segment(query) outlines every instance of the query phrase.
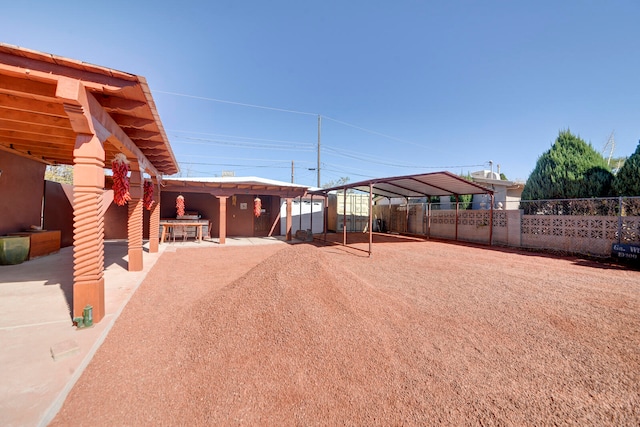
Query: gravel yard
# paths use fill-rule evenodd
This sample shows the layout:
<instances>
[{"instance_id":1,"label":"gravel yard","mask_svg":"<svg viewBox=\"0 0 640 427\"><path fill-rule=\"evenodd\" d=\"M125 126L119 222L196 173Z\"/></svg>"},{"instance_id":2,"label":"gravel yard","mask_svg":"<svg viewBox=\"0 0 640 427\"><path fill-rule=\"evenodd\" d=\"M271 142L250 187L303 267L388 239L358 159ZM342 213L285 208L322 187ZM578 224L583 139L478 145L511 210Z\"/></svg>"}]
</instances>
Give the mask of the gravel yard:
<instances>
[{"instance_id":1,"label":"gravel yard","mask_svg":"<svg viewBox=\"0 0 640 427\"><path fill-rule=\"evenodd\" d=\"M352 248L304 243L206 248L186 248L164 253L128 304L51 425L436 425L640 425L640 271L588 260L476 246L375 235L373 257Z\"/></svg>"}]
</instances>

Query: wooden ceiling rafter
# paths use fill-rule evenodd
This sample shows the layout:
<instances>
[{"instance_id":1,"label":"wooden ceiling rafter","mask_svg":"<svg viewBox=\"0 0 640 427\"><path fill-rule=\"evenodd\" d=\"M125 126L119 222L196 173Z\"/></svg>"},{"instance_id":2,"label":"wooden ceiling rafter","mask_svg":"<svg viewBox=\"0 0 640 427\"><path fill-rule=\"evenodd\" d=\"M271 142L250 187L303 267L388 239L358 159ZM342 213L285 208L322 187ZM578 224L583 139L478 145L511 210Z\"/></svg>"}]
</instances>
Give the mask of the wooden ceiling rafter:
<instances>
[{"instance_id":1,"label":"wooden ceiling rafter","mask_svg":"<svg viewBox=\"0 0 640 427\"><path fill-rule=\"evenodd\" d=\"M112 156L124 147L126 156L140 160L151 173L160 175L172 175L178 171L178 165L167 139L146 81L143 77L82 62L0 43L0 150L17 153L17 147L24 148L22 142L27 140L30 150L19 154L42 161L73 165L73 153L77 132L86 133L90 130L92 119L81 127L71 122L82 116L87 107L58 97L58 90L61 79L70 79L82 83L83 88L98 101L91 108L92 116L99 105L101 118L98 122L99 131L107 138L105 132L113 133L115 139L123 140L114 144L112 137L105 146L105 152ZM128 132L135 137L135 141L127 136ZM104 116L113 116L111 123ZM46 157L55 152L53 160ZM51 150L50 146L57 146L58 150Z\"/></svg>"}]
</instances>

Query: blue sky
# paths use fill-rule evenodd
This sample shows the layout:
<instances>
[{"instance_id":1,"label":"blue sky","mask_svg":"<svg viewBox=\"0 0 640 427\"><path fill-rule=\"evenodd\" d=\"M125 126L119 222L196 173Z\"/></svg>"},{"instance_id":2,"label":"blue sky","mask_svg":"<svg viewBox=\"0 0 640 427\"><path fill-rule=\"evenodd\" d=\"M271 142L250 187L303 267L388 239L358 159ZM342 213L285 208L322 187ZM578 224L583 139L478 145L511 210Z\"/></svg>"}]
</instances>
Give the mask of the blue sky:
<instances>
[{"instance_id":1,"label":"blue sky","mask_svg":"<svg viewBox=\"0 0 640 427\"><path fill-rule=\"evenodd\" d=\"M3 5L0 21L0 41L141 75L147 79L183 176L212 176L233 170L237 176L253 175L285 181L291 180L291 160L296 184L316 185L318 115L322 116L321 139L321 184L347 176L352 182L373 177L447 170L457 173L489 168L489 160L511 180L526 180L540 155L550 147L560 130L568 128L601 151L613 131L615 136L615 157L632 155L640 136L640 1L390 1L205 1L199 2L73 1L21 1Z\"/></svg>"}]
</instances>

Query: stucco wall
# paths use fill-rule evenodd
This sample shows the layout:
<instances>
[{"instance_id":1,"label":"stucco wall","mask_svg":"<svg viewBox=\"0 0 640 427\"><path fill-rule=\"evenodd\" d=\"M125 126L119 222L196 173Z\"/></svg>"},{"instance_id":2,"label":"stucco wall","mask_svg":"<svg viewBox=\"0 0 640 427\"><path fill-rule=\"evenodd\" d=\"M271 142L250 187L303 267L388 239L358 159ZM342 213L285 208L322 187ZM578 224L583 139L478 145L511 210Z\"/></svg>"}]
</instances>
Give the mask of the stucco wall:
<instances>
[{"instance_id":1,"label":"stucco wall","mask_svg":"<svg viewBox=\"0 0 640 427\"><path fill-rule=\"evenodd\" d=\"M26 230L32 225L41 226L41 217L42 201L44 193L44 179L45 165L4 151L0 151L0 169L2 173L0 177L0 235Z\"/></svg>"},{"instance_id":2,"label":"stucco wall","mask_svg":"<svg viewBox=\"0 0 640 427\"><path fill-rule=\"evenodd\" d=\"M210 224L210 237L219 237L219 206L220 200L213 195L200 193L189 193L161 192L161 218L176 218L176 201L177 196L182 194L185 199L185 211L196 211L204 219L208 219ZM255 231L253 210L254 202L254 195L237 195L234 200L233 196L227 199L226 216L226 235L239 237L266 236L269 231ZM264 217L259 220L268 221L270 230L272 223L278 220L279 214L280 198L275 196L261 196L263 207L266 211L268 218ZM278 235L280 230L277 224L273 235ZM247 209L242 209L244 203Z\"/></svg>"},{"instance_id":3,"label":"stucco wall","mask_svg":"<svg viewBox=\"0 0 640 427\"><path fill-rule=\"evenodd\" d=\"M60 183L49 181L45 181L44 218L43 228L47 230L61 230L61 247L73 246L73 207L64 190Z\"/></svg>"}]
</instances>

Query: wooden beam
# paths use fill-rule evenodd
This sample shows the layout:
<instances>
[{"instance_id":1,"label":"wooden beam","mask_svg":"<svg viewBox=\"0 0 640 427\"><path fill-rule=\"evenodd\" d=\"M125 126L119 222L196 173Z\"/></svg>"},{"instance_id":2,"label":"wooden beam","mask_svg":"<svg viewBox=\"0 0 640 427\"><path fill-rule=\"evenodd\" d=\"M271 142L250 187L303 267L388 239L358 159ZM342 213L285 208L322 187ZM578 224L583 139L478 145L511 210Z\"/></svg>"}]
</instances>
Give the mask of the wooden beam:
<instances>
[{"instance_id":1,"label":"wooden beam","mask_svg":"<svg viewBox=\"0 0 640 427\"><path fill-rule=\"evenodd\" d=\"M144 130L148 128L153 131L155 122L154 120L127 115L121 114L111 114L112 118L123 128L132 128ZM134 138L129 137L133 140Z\"/></svg>"},{"instance_id":2,"label":"wooden beam","mask_svg":"<svg viewBox=\"0 0 640 427\"><path fill-rule=\"evenodd\" d=\"M137 101L123 98L113 97L115 96L98 95L98 99L96 99L103 108L107 110L126 111L132 111L146 106L146 102Z\"/></svg>"},{"instance_id":3,"label":"wooden beam","mask_svg":"<svg viewBox=\"0 0 640 427\"><path fill-rule=\"evenodd\" d=\"M70 138L75 138L75 134L70 128L53 127L40 124L29 123L6 120L0 116L0 130L10 131L11 130L28 134L48 136L58 136Z\"/></svg>"},{"instance_id":4,"label":"wooden beam","mask_svg":"<svg viewBox=\"0 0 640 427\"><path fill-rule=\"evenodd\" d=\"M61 156L70 159L72 158L73 145L56 145L48 143L35 143L30 140L25 140L5 138L0 137L1 145L11 149L13 149L39 157L50 155Z\"/></svg>"},{"instance_id":5,"label":"wooden beam","mask_svg":"<svg viewBox=\"0 0 640 427\"><path fill-rule=\"evenodd\" d=\"M87 100L89 109L94 120L101 124L113 137L108 140L113 144L115 139L116 143L114 144L120 151L137 160L141 169L145 171L152 176L159 176L161 175L156 168L118 125L91 94L87 93ZM111 159L106 160L111 161Z\"/></svg>"},{"instance_id":6,"label":"wooden beam","mask_svg":"<svg viewBox=\"0 0 640 427\"><path fill-rule=\"evenodd\" d=\"M51 136L34 134L29 134L22 132L8 130L0 130L0 139L4 141L23 141L28 142L68 145L73 146L76 137Z\"/></svg>"},{"instance_id":7,"label":"wooden beam","mask_svg":"<svg viewBox=\"0 0 640 427\"><path fill-rule=\"evenodd\" d=\"M21 157L28 158L28 159L42 163L49 164L53 164L54 162L53 161L49 161L40 157L37 157L33 155L26 152L22 152L21 150L13 149L7 146L1 145L0 143L0 151L5 151Z\"/></svg>"},{"instance_id":8,"label":"wooden beam","mask_svg":"<svg viewBox=\"0 0 640 427\"><path fill-rule=\"evenodd\" d=\"M62 105L62 103L58 102L37 100L9 94L0 93L0 107L17 110L34 112L42 114L46 114L61 117L66 117L66 114Z\"/></svg>"},{"instance_id":9,"label":"wooden beam","mask_svg":"<svg viewBox=\"0 0 640 427\"><path fill-rule=\"evenodd\" d=\"M34 99L55 99L56 85L48 82L44 82L7 75L3 75L0 81L0 93L12 94L22 96L27 96L27 94Z\"/></svg>"},{"instance_id":10,"label":"wooden beam","mask_svg":"<svg viewBox=\"0 0 640 427\"><path fill-rule=\"evenodd\" d=\"M149 131L134 129L128 129L124 132L129 136L130 139L135 140L151 140L159 136L158 132L154 131Z\"/></svg>"},{"instance_id":11,"label":"wooden beam","mask_svg":"<svg viewBox=\"0 0 640 427\"><path fill-rule=\"evenodd\" d=\"M0 115L3 119L18 122L38 124L53 127L70 129L71 128L69 120L66 114L62 116L45 114L37 112L29 112L8 108L4 108L0 103Z\"/></svg>"}]
</instances>

